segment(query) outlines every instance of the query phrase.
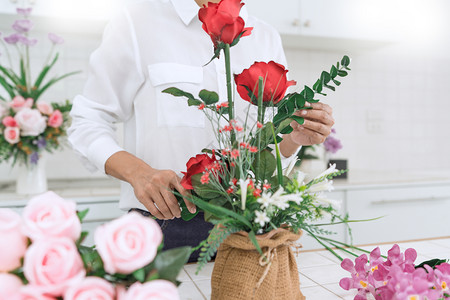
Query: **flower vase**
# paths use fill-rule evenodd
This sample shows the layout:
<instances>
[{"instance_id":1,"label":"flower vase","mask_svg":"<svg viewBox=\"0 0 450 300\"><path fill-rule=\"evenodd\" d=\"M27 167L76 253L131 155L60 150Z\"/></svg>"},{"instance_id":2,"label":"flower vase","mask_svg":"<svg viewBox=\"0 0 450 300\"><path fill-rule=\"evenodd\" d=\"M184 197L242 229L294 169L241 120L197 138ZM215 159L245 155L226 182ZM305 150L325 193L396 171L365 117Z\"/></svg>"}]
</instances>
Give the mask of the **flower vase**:
<instances>
[{"instance_id":1,"label":"flower vase","mask_svg":"<svg viewBox=\"0 0 450 300\"><path fill-rule=\"evenodd\" d=\"M47 179L45 167L45 159L41 158L35 163L28 163L28 165L23 164L19 166L19 170L17 179L16 184L16 193L20 195L34 195L46 192L47 190Z\"/></svg>"},{"instance_id":2,"label":"flower vase","mask_svg":"<svg viewBox=\"0 0 450 300\"><path fill-rule=\"evenodd\" d=\"M212 291L211 300L235 300L260 299L283 300L290 299L301 300L305 299L300 290L299 275L292 248L300 237L302 232L296 234L286 229L279 228L268 233L257 236L257 240L266 258L261 256L250 239L247 232L238 232L227 237L218 250L212 275L211 284Z\"/></svg>"}]
</instances>

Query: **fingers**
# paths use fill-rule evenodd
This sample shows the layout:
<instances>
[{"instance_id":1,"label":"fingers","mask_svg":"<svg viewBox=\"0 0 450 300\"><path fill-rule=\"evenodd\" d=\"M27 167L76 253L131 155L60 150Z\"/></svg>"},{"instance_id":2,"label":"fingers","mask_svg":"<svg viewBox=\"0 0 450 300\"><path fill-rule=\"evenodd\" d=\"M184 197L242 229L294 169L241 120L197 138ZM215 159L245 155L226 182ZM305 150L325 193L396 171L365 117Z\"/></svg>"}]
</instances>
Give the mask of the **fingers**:
<instances>
[{"instance_id":1,"label":"fingers","mask_svg":"<svg viewBox=\"0 0 450 300\"><path fill-rule=\"evenodd\" d=\"M141 200L141 201L150 213L155 217L159 219L166 219L163 215L155 206L153 201L149 198L146 200Z\"/></svg>"},{"instance_id":2,"label":"fingers","mask_svg":"<svg viewBox=\"0 0 450 300\"><path fill-rule=\"evenodd\" d=\"M183 187L180 183L180 179L177 175L176 177L172 183L174 188L183 196L183 199L188 209L191 213L195 213L196 211L196 205L189 201L187 197L191 196L190 195L190 192Z\"/></svg>"},{"instance_id":3,"label":"fingers","mask_svg":"<svg viewBox=\"0 0 450 300\"><path fill-rule=\"evenodd\" d=\"M152 195L152 199L156 205L158 209L162 214L164 217L164 219L173 219L175 216L171 211L165 201L161 194L157 193L153 193Z\"/></svg>"},{"instance_id":4,"label":"fingers","mask_svg":"<svg viewBox=\"0 0 450 300\"><path fill-rule=\"evenodd\" d=\"M176 217L176 218L180 218L181 216L181 211L178 202L176 198L173 194L171 190L167 190L163 189L162 191L161 189L161 194L164 199L165 204L166 204L170 211L172 215Z\"/></svg>"},{"instance_id":5,"label":"fingers","mask_svg":"<svg viewBox=\"0 0 450 300\"><path fill-rule=\"evenodd\" d=\"M333 118L331 113L327 110L317 109L312 109L308 110L301 110L300 112L300 116L305 118L305 120L312 120L330 126L334 125L334 118ZM318 104L320 103L316 103L314 104Z\"/></svg>"}]
</instances>

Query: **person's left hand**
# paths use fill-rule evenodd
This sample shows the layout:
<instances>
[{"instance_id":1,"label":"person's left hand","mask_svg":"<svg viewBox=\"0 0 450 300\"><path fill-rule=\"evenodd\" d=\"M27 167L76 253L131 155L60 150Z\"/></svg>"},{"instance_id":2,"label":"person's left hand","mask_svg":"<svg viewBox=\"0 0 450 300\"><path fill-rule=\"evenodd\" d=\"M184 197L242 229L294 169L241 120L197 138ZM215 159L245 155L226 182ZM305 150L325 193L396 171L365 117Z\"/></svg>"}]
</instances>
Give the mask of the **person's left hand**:
<instances>
[{"instance_id":1,"label":"person's left hand","mask_svg":"<svg viewBox=\"0 0 450 300\"><path fill-rule=\"evenodd\" d=\"M306 106L312 107L312 109L305 109L296 111L294 114L304 118L304 124L300 125L295 121L291 123L293 130L290 134L291 141L296 144L305 146L319 144L324 142L326 138L331 133L331 129L334 124L334 119L332 115L332 108L328 105L320 102L311 104L307 102Z\"/></svg>"}]
</instances>

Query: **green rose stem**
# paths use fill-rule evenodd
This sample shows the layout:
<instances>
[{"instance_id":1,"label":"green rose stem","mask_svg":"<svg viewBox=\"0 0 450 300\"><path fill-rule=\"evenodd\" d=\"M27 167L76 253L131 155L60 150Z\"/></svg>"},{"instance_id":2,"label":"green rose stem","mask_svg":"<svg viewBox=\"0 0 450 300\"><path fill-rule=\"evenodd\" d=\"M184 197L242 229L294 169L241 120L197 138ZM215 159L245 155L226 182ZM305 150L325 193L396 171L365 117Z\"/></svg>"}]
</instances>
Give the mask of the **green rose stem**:
<instances>
[{"instance_id":1,"label":"green rose stem","mask_svg":"<svg viewBox=\"0 0 450 300\"><path fill-rule=\"evenodd\" d=\"M281 187L283 184L283 177L282 170L281 159L278 145L274 128L273 124L271 124L271 125L273 136L275 147L277 164L277 168L278 182Z\"/></svg>"},{"instance_id":2,"label":"green rose stem","mask_svg":"<svg viewBox=\"0 0 450 300\"><path fill-rule=\"evenodd\" d=\"M262 124L264 123L264 112L263 101L264 83L264 79L261 75L259 78L258 87L258 97L257 101L258 111L258 119L257 121ZM262 149L261 148L261 138L262 130L259 130L258 137L258 150L256 160L257 166L261 165L260 164L260 154ZM259 168L257 168L256 171L256 178L259 178Z\"/></svg>"},{"instance_id":3,"label":"green rose stem","mask_svg":"<svg viewBox=\"0 0 450 300\"><path fill-rule=\"evenodd\" d=\"M226 75L227 89L228 107L229 121L234 120L234 105L232 97L231 73L231 69L230 50L230 46L229 44L225 44L224 53L225 59ZM236 140L235 134L232 130L230 136L231 140L231 144L234 145Z\"/></svg>"}]
</instances>

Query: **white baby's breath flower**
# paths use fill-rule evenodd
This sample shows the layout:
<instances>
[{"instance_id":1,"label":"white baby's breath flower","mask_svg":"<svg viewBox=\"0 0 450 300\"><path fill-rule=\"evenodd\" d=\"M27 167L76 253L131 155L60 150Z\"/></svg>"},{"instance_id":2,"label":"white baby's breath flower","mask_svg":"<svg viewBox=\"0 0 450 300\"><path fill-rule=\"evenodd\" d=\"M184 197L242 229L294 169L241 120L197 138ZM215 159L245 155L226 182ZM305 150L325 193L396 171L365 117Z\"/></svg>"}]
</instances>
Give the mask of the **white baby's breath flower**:
<instances>
[{"instance_id":1,"label":"white baby's breath flower","mask_svg":"<svg viewBox=\"0 0 450 300\"><path fill-rule=\"evenodd\" d=\"M307 191L310 193L316 193L326 191L332 191L334 188L332 184L333 184L333 181L331 180L327 180L326 178L326 180L319 182L318 183L311 186Z\"/></svg>"},{"instance_id":2,"label":"white baby's breath flower","mask_svg":"<svg viewBox=\"0 0 450 300\"><path fill-rule=\"evenodd\" d=\"M303 192L299 192L297 193L284 195L283 197L284 197L286 201L290 201L294 202L299 205L303 200Z\"/></svg>"},{"instance_id":3,"label":"white baby's breath flower","mask_svg":"<svg viewBox=\"0 0 450 300\"><path fill-rule=\"evenodd\" d=\"M262 208L267 208L274 202L272 198L271 197L271 193L263 192L260 198L257 199L257 202L260 203Z\"/></svg>"},{"instance_id":4,"label":"white baby's breath flower","mask_svg":"<svg viewBox=\"0 0 450 300\"><path fill-rule=\"evenodd\" d=\"M274 203L275 206L282 210L289 208L289 205L288 198L278 197Z\"/></svg>"},{"instance_id":5,"label":"white baby's breath flower","mask_svg":"<svg viewBox=\"0 0 450 300\"><path fill-rule=\"evenodd\" d=\"M260 223L258 224L262 227L267 223L270 221L270 220L266 214L265 212L259 211L255 211L255 216L256 214L255 221L256 223Z\"/></svg>"},{"instance_id":6,"label":"white baby's breath flower","mask_svg":"<svg viewBox=\"0 0 450 300\"><path fill-rule=\"evenodd\" d=\"M247 189L248 185L250 181L251 180L247 178L246 180L240 179L239 182L240 187L241 191L241 206L242 210L245 210L246 205Z\"/></svg>"}]
</instances>

